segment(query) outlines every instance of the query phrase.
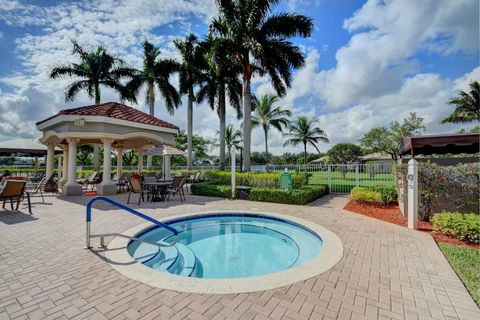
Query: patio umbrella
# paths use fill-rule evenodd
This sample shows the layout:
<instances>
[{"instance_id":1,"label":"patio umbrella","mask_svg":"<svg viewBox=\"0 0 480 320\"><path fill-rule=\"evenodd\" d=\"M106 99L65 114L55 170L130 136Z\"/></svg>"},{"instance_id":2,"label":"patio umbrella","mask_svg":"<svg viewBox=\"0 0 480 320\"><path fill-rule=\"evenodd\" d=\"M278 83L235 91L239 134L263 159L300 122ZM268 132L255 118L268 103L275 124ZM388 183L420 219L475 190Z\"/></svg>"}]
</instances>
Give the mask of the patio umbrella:
<instances>
[{"instance_id":1,"label":"patio umbrella","mask_svg":"<svg viewBox=\"0 0 480 320\"><path fill-rule=\"evenodd\" d=\"M185 155L185 152L171 146L166 145L162 145L160 146L154 147L144 152L145 155L158 156L163 156L163 180L167 180L171 179L170 170L170 157L173 156L181 156Z\"/></svg>"}]
</instances>

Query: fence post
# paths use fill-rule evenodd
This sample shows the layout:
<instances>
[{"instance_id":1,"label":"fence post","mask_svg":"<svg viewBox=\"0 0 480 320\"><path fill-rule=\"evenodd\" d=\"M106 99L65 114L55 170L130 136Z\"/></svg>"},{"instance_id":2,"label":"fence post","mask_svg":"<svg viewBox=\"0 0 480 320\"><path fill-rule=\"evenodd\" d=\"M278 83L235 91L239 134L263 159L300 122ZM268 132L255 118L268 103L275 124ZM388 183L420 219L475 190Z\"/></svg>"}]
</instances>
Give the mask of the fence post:
<instances>
[{"instance_id":1,"label":"fence post","mask_svg":"<svg viewBox=\"0 0 480 320\"><path fill-rule=\"evenodd\" d=\"M332 192L332 188L330 187L332 187L331 174L331 165L329 164L327 165L328 171L327 170L328 174L328 182L329 190L330 194Z\"/></svg>"},{"instance_id":2,"label":"fence post","mask_svg":"<svg viewBox=\"0 0 480 320\"><path fill-rule=\"evenodd\" d=\"M418 164L416 160L412 159L408 162L408 172L407 176L408 186L408 228L413 229L417 229L418 211Z\"/></svg>"},{"instance_id":3,"label":"fence post","mask_svg":"<svg viewBox=\"0 0 480 320\"><path fill-rule=\"evenodd\" d=\"M356 183L356 187L360 186L359 185L359 166L360 165L356 164L355 169Z\"/></svg>"}]
</instances>

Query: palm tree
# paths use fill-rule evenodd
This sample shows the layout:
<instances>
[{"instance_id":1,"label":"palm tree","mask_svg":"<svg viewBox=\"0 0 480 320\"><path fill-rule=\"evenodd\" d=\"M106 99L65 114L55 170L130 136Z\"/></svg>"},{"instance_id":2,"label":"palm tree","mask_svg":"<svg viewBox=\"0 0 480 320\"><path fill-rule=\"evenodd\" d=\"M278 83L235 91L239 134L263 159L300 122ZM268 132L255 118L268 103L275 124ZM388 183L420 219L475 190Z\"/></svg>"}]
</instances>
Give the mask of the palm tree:
<instances>
[{"instance_id":1,"label":"palm tree","mask_svg":"<svg viewBox=\"0 0 480 320\"><path fill-rule=\"evenodd\" d=\"M288 127L289 121L290 116L291 118L291 113L289 110L285 110L278 106L276 107L272 106L280 99L274 95L266 95L254 100L254 114L252 117L252 127L254 128L260 126L263 128L265 140L266 164L268 164L268 132L270 127L273 127L283 134L283 129Z\"/></svg>"},{"instance_id":2,"label":"palm tree","mask_svg":"<svg viewBox=\"0 0 480 320\"><path fill-rule=\"evenodd\" d=\"M182 59L179 72L180 93L187 94L188 101L187 110L187 169L192 170L192 140L193 134L192 130L193 124L193 104L195 101L194 87L201 82L201 75L199 67L201 60L196 35L191 34L183 40L178 40L174 41L174 44L181 55Z\"/></svg>"},{"instance_id":3,"label":"palm tree","mask_svg":"<svg viewBox=\"0 0 480 320\"><path fill-rule=\"evenodd\" d=\"M136 96L140 88L144 85L147 87L146 98L146 102L149 106L150 115L154 117L155 97L155 87L156 85L164 99L166 107L169 113L173 114L175 108L179 106L180 102L180 98L178 93L174 86L169 81L171 75L178 71L179 67L178 63L171 59L164 59L160 58L160 49L146 40L143 44L144 53L142 70L136 70L131 81L126 85L129 91Z\"/></svg>"},{"instance_id":4,"label":"palm tree","mask_svg":"<svg viewBox=\"0 0 480 320\"><path fill-rule=\"evenodd\" d=\"M310 36L314 29L312 20L305 16L293 13L281 13L271 14L272 6L278 3L278 0L217 0L220 15L211 22L210 31L225 42L225 47L229 48L242 66L243 80L243 110L244 118L243 122L244 152L243 162L246 171L250 171L251 127L251 79L255 70L268 74L271 78L272 84L279 96L284 95L291 83L292 75L292 69L300 68L305 62L304 56L299 47L286 39L296 36L306 37Z\"/></svg>"},{"instance_id":5,"label":"palm tree","mask_svg":"<svg viewBox=\"0 0 480 320\"><path fill-rule=\"evenodd\" d=\"M224 144L226 145L226 149L229 157L227 158L230 158L232 150L233 149L237 150L240 148L242 140L242 132L239 130L234 128L232 124L230 124L225 127L223 137L224 135ZM221 139L222 135L220 131L217 132L217 137L214 141L213 145L215 146L219 146L221 142L222 138Z\"/></svg>"},{"instance_id":6,"label":"palm tree","mask_svg":"<svg viewBox=\"0 0 480 320\"><path fill-rule=\"evenodd\" d=\"M480 121L480 83L477 81L472 81L470 84L470 92L460 91L458 97L453 98L448 101L448 104L454 105L456 107L455 111L442 121L441 123L462 123L476 121Z\"/></svg>"},{"instance_id":7,"label":"palm tree","mask_svg":"<svg viewBox=\"0 0 480 320\"><path fill-rule=\"evenodd\" d=\"M124 85L121 84L120 79L127 77L132 77L132 69L128 68L122 60L114 57L106 51L105 47L99 46L95 51L88 51L80 46L75 40L72 40L73 48L72 54L79 56L80 60L78 63L71 63L54 67L50 74L50 78L55 79L66 77L80 78L66 87L65 96L66 101L73 101L76 96L80 91L85 90L90 98L95 98L95 104L99 104L101 100L100 86L109 87L120 93L121 100L129 100L135 102L135 97L130 94Z\"/></svg>"},{"instance_id":8,"label":"palm tree","mask_svg":"<svg viewBox=\"0 0 480 320\"><path fill-rule=\"evenodd\" d=\"M228 53L228 50L222 46L222 42L210 36L206 40L199 44L204 64L204 72L201 86L196 96L198 104L207 99L212 109L216 108L220 119L219 157L221 170L225 170L225 140L226 108L226 94L228 93L230 105L237 111L237 118L241 119L241 107L240 103L241 95L241 84L238 76L241 71L241 66L237 63L231 63L235 61Z\"/></svg>"},{"instance_id":9,"label":"palm tree","mask_svg":"<svg viewBox=\"0 0 480 320\"><path fill-rule=\"evenodd\" d=\"M308 118L307 116L299 116L290 126L290 131L287 135L288 138L284 145L297 145L302 143L304 147L304 162L306 165L307 149L307 144L314 146L318 153L320 152L317 146L318 143L323 142L328 143L329 141L326 134L324 130L320 129L319 127L315 127L316 120Z\"/></svg>"}]
</instances>

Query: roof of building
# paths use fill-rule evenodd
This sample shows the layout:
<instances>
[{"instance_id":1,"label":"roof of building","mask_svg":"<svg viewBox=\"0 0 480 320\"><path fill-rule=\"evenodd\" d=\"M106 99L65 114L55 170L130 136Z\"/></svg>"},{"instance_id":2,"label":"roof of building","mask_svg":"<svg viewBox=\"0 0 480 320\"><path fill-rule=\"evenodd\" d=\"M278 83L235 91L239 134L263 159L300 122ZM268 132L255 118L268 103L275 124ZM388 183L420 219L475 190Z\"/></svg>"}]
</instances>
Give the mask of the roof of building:
<instances>
[{"instance_id":1,"label":"roof of building","mask_svg":"<svg viewBox=\"0 0 480 320\"><path fill-rule=\"evenodd\" d=\"M0 142L0 156L22 155L25 156L44 156L47 152L47 147L35 140L23 139L16 139L7 141L4 142ZM55 148L55 153L60 153L62 152L60 148Z\"/></svg>"},{"instance_id":2,"label":"roof of building","mask_svg":"<svg viewBox=\"0 0 480 320\"><path fill-rule=\"evenodd\" d=\"M62 110L57 114L36 123L38 125L59 116L64 115L94 116L107 117L116 119L130 121L150 125L174 129L178 129L178 127L161 119L156 118L134 108L120 103L112 102L108 102L102 104L85 106L76 108Z\"/></svg>"},{"instance_id":3,"label":"roof of building","mask_svg":"<svg viewBox=\"0 0 480 320\"><path fill-rule=\"evenodd\" d=\"M445 154L449 153L452 154L469 153L471 154L479 152L480 133L469 133L467 134L449 134L429 135L403 138L400 149L400 155L404 155L409 154L413 156L420 154L426 155L435 154Z\"/></svg>"},{"instance_id":4,"label":"roof of building","mask_svg":"<svg viewBox=\"0 0 480 320\"><path fill-rule=\"evenodd\" d=\"M362 161L373 160L392 160L392 158L389 154L381 152L374 152L376 153L372 153L362 156L358 157L358 159Z\"/></svg>"}]
</instances>

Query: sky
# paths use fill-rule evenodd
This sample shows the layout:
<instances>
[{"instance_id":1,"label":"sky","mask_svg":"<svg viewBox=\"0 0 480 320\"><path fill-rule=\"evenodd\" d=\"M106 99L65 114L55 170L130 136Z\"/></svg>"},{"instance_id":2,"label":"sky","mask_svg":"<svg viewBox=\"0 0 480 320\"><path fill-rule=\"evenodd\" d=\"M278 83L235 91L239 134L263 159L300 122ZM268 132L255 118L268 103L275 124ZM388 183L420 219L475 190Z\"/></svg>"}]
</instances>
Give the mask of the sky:
<instances>
[{"instance_id":1,"label":"sky","mask_svg":"<svg viewBox=\"0 0 480 320\"><path fill-rule=\"evenodd\" d=\"M324 152L336 143L348 142L357 143L361 136L374 127L387 126L393 121L400 121L412 111L425 118L427 133L445 133L458 131L463 126L439 124L454 109L445 102L461 90L467 90L469 82L480 79L479 54L479 0L291 0L280 2L273 12L292 11L309 16L314 20L315 31L311 37L291 39L305 52L306 65L294 73L292 86L277 104L289 110L296 116L305 114L317 120L317 125L327 133L331 143L319 145ZM12 146L22 139L35 140L41 136L34 123L63 109L93 104L94 100L82 93L72 102L65 102L64 89L71 80L50 80L48 74L55 65L77 61L72 55L71 38L90 49L103 45L116 56L123 59L132 67L140 68L142 59L141 43L146 39L160 47L164 57L178 58L178 54L172 44L173 40L194 33L201 38L205 36L210 21L217 13L215 0L88 0L68 1L0 0L0 141L11 141ZM194 133L213 139L219 126L218 116L206 103L194 106ZM155 116L186 129L186 96L173 116L168 114L161 98L157 98ZM284 136L272 130L269 139L269 151L277 153L301 151L301 147L283 147ZM254 76L253 91L258 95L274 93L268 77ZM252 132L252 151L263 151L265 142L260 128ZM118 94L102 88L102 102L119 100ZM230 106L227 110L227 122L239 127L234 111ZM148 112L144 99L145 93L141 91L136 108ZM179 79L172 77L172 82L176 84Z\"/></svg>"}]
</instances>

